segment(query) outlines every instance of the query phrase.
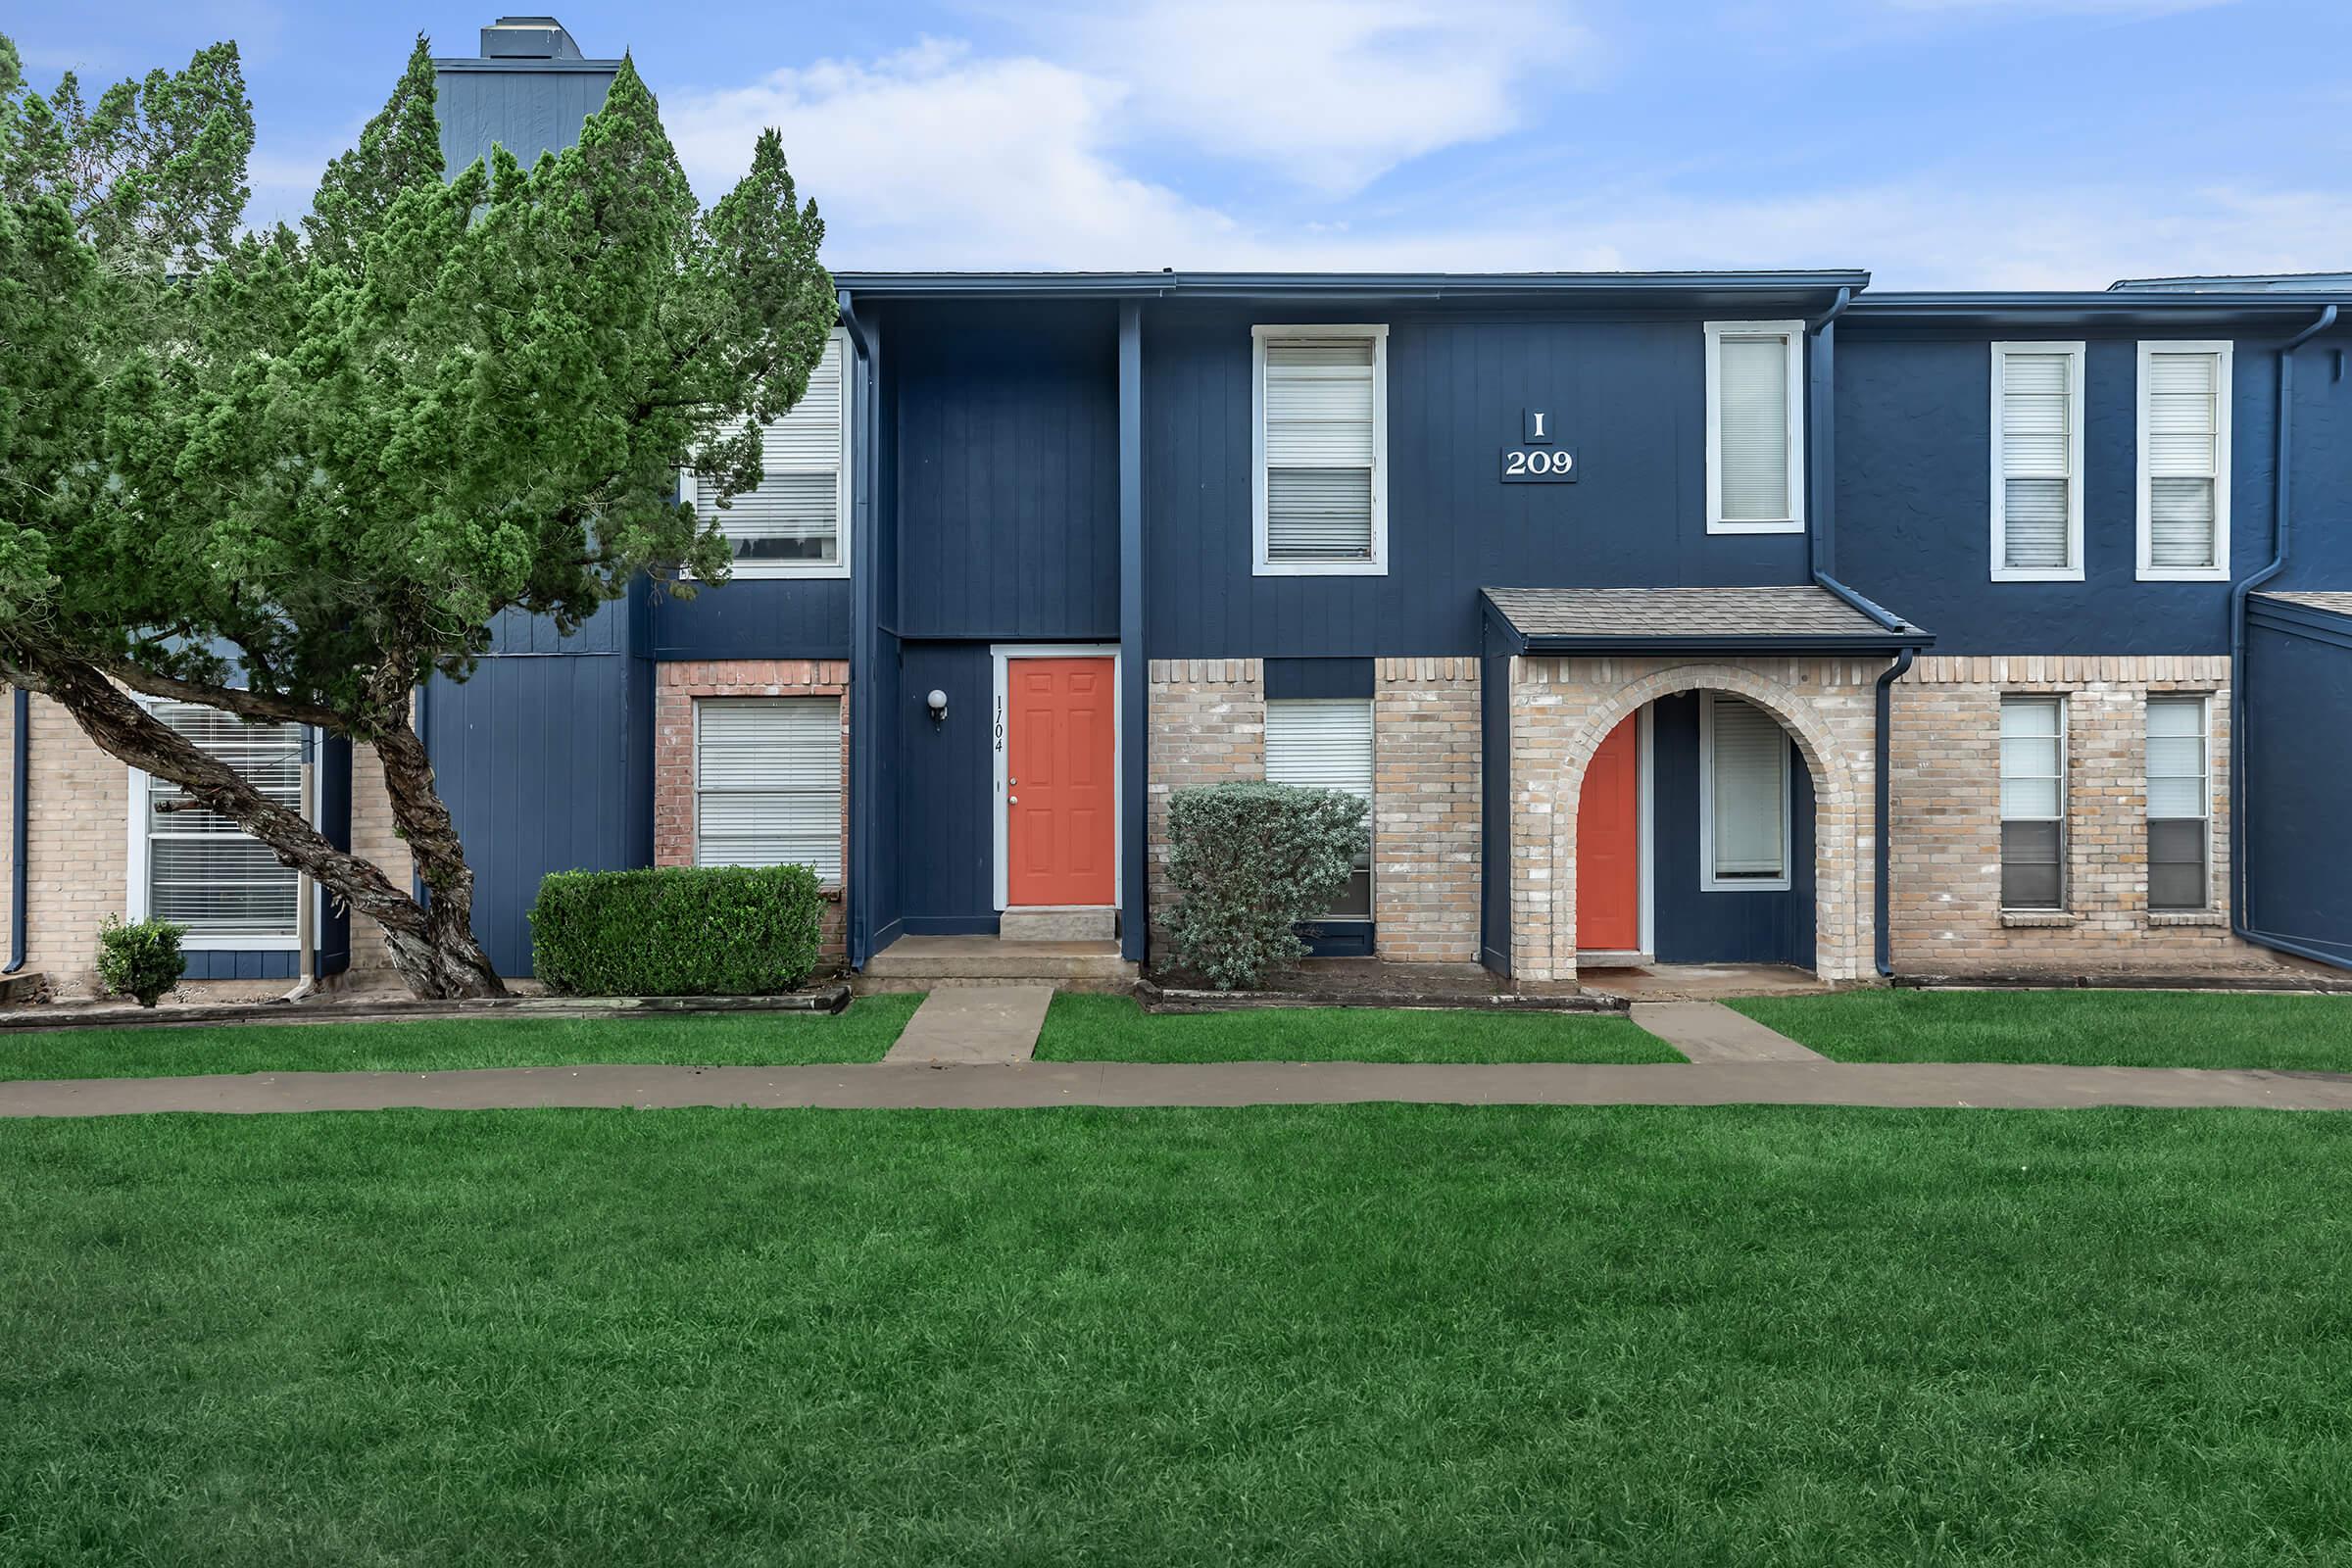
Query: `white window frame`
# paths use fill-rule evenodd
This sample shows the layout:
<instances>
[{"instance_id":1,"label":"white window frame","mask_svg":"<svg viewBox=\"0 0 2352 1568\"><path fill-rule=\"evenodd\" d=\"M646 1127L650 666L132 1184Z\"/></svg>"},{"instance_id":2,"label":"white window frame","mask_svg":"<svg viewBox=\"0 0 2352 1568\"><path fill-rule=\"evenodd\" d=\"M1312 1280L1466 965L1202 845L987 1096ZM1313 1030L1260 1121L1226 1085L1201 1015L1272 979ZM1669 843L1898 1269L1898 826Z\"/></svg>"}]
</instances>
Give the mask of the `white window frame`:
<instances>
[{"instance_id":1,"label":"white window frame","mask_svg":"<svg viewBox=\"0 0 2352 1568\"><path fill-rule=\"evenodd\" d=\"M2160 915L2210 912L2217 906L2215 883L2216 843L2214 803L2217 755L2213 725L2214 704L2212 692L2149 692L2142 701L2143 789L2142 830L2148 841L2144 847L2152 852L2152 825L2159 821L2200 820L2203 824L2204 900L2195 906L2149 906L2149 912ZM2164 702L2194 703L2198 706L2201 749L2199 817L2158 817L2145 806L2148 787L2144 753L2153 728L2147 722L2147 710ZM2149 869L2152 882L2152 857Z\"/></svg>"},{"instance_id":2,"label":"white window frame","mask_svg":"<svg viewBox=\"0 0 2352 1568\"><path fill-rule=\"evenodd\" d=\"M857 379L860 373L846 329L836 327L829 339L840 348L842 368L842 417L837 491L836 561L829 563L813 562L735 561L731 572L732 579L848 579L852 574L854 493L854 440ZM691 467L679 470L680 499L700 513L698 476ZM714 509L712 516L724 519Z\"/></svg>"},{"instance_id":3,"label":"white window frame","mask_svg":"<svg viewBox=\"0 0 2352 1568\"><path fill-rule=\"evenodd\" d=\"M2138 581L2227 581L2230 576L2233 366L2233 342L2227 340L2140 340L2137 345L2136 368L2137 386L2136 542ZM2158 566L2152 564L2153 532L2150 439L2151 359L2158 354L2209 354L2216 358L2216 448L2214 505L2214 564L2206 567Z\"/></svg>"},{"instance_id":4,"label":"white window frame","mask_svg":"<svg viewBox=\"0 0 2352 1568\"><path fill-rule=\"evenodd\" d=\"M1996 905L2001 912L2033 916L2071 913L2076 906L2075 838L2072 828L2071 726L2073 702L2069 692L2001 692L1996 703L1994 738L1994 791L1996 847L2002 827L2010 821L2054 821L2059 824L2058 858L2059 897L2056 906L2010 906L2005 899L2005 863L1996 857ZM2001 710L2012 702L2049 703L2054 710L2056 753L2057 814L2053 817L2010 817L2006 812L2005 792L2006 775Z\"/></svg>"},{"instance_id":5,"label":"white window frame","mask_svg":"<svg viewBox=\"0 0 2352 1568\"><path fill-rule=\"evenodd\" d=\"M784 701L834 705L838 718L842 698L821 693L753 689L730 695L698 695L689 700L692 712L692 742L688 775L692 806L692 824L687 849L690 864L701 866L701 808L705 793L700 768L704 712L707 705L753 701L761 702ZM846 774L849 759L849 736L845 727L840 734L840 755L844 775L837 789L838 855L841 868L839 874L827 877L814 866L808 867L818 876L820 887L828 890L846 888L850 858L848 820L850 798Z\"/></svg>"},{"instance_id":6,"label":"white window frame","mask_svg":"<svg viewBox=\"0 0 2352 1568\"><path fill-rule=\"evenodd\" d=\"M1793 784L1787 727L1770 709L1733 693L1722 694L1754 710L1773 721L1783 733L1781 809L1783 873L1777 878L1750 876L1722 878L1716 874L1714 859L1715 810L1714 745L1716 691L1701 691L1699 764L1700 806L1700 889L1704 892L1784 892L1791 889L1793 877Z\"/></svg>"},{"instance_id":7,"label":"white window frame","mask_svg":"<svg viewBox=\"0 0 2352 1568\"><path fill-rule=\"evenodd\" d=\"M1989 425L1990 472L1990 578L1991 582L2083 581L2083 492L2086 344L2082 341L2009 341L1991 343ZM2006 477L2004 444L2005 359L2011 354L2065 355L2069 361L2069 421L2067 544L2069 564L2063 567L2014 567L2006 565Z\"/></svg>"},{"instance_id":8,"label":"white window frame","mask_svg":"<svg viewBox=\"0 0 2352 1568\"><path fill-rule=\"evenodd\" d=\"M1361 704L1365 710L1372 767L1371 792L1364 797L1368 847L1364 862L1367 879L1367 911L1363 916L1320 914L1302 923L1313 925L1377 925L1380 883L1377 815L1379 760L1381 750L1378 728L1378 705L1375 697L1353 698L1268 698L1263 706L1270 711L1281 704L1298 702ZM1270 774L1270 766L1261 765L1261 772ZM1261 752L1261 764L1267 761Z\"/></svg>"},{"instance_id":9,"label":"white window frame","mask_svg":"<svg viewBox=\"0 0 2352 1568\"><path fill-rule=\"evenodd\" d=\"M1389 570L1387 383L1387 344L1389 328L1385 323L1318 324L1252 324L1252 406L1253 576L1386 576ZM1371 503L1371 557L1365 561L1276 561L1270 560L1266 441L1266 348L1269 340L1370 340L1373 344Z\"/></svg>"},{"instance_id":10,"label":"white window frame","mask_svg":"<svg viewBox=\"0 0 2352 1568\"><path fill-rule=\"evenodd\" d=\"M1705 350L1706 529L1709 534L1788 534L1805 532L1807 403L1805 393L1806 328L1802 319L1744 321L1710 321L1703 323ZM1758 336L1780 334L1788 344L1787 364L1788 509L1785 519L1728 520L1723 516L1721 436L1721 346L1725 336Z\"/></svg>"},{"instance_id":11,"label":"white window frame","mask_svg":"<svg viewBox=\"0 0 2352 1568\"><path fill-rule=\"evenodd\" d=\"M124 918L133 923L149 918L151 907L150 774L134 766L128 769L130 794L127 817L128 826ZM306 874L298 873L296 930L281 934L188 934L180 940L184 952L299 952L302 946L300 913L301 900L320 898L319 886ZM295 725L316 768L322 738L314 726ZM321 792L314 786L310 826L322 830ZM318 909L313 912L314 941L320 928ZM157 705L143 700L141 706L151 710Z\"/></svg>"},{"instance_id":12,"label":"white window frame","mask_svg":"<svg viewBox=\"0 0 2352 1568\"><path fill-rule=\"evenodd\" d=\"M1008 809L1009 664L1020 659L1107 659L1113 669L1113 906L1123 910L1126 906L1124 815L1127 807L1123 769L1124 748L1123 658L1118 643L1104 644L995 644L990 647L993 669L991 735L993 778L993 901L999 915L1009 909L1008 881L1009 857Z\"/></svg>"}]
</instances>

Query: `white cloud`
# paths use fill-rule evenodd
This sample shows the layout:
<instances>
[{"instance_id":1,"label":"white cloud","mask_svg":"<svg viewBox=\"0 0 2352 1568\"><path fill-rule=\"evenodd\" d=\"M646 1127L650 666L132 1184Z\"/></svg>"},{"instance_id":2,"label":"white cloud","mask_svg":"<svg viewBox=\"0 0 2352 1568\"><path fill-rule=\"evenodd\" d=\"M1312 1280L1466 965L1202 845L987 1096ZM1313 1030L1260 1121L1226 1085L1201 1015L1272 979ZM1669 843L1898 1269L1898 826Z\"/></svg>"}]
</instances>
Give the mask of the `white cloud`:
<instances>
[{"instance_id":1,"label":"white cloud","mask_svg":"<svg viewBox=\"0 0 2352 1568\"><path fill-rule=\"evenodd\" d=\"M1541 0L1146 0L1135 7L1107 13L1051 13L1042 21L1087 71L1127 85L1137 128L1146 134L1168 133L1212 154L1264 166L1324 196L1352 194L1400 163L1441 148L1498 136L1521 123L1520 99L1532 89L1554 90L1593 68L1597 46L1561 5Z\"/></svg>"},{"instance_id":2,"label":"white cloud","mask_svg":"<svg viewBox=\"0 0 2352 1568\"><path fill-rule=\"evenodd\" d=\"M1231 220L1120 170L1107 152L1123 91L1101 77L1032 57L975 58L961 45L928 40L915 48L872 63L830 62L775 73L751 87L670 97L663 116L687 171L708 199L740 176L760 127L777 126L802 188L816 198L829 225L828 259L838 266L1157 267L1173 260L1171 249L1223 236Z\"/></svg>"},{"instance_id":3,"label":"white cloud","mask_svg":"<svg viewBox=\"0 0 2352 1568\"><path fill-rule=\"evenodd\" d=\"M2155 17L2234 4L2237 0L1889 0L1895 10L1910 12L1946 13L1973 12L2013 15L2043 15L2054 14L2136 18Z\"/></svg>"}]
</instances>

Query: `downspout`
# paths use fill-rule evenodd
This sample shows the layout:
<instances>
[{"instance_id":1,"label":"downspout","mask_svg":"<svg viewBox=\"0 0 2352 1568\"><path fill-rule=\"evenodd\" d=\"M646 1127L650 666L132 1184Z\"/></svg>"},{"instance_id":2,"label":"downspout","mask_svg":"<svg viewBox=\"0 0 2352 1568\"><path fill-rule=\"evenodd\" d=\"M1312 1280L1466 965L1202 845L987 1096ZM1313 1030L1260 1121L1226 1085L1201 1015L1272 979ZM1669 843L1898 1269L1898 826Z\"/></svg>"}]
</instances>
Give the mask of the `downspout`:
<instances>
[{"instance_id":1,"label":"downspout","mask_svg":"<svg viewBox=\"0 0 2352 1568\"><path fill-rule=\"evenodd\" d=\"M1807 369L1814 395L1808 397L1809 449L1807 555L1811 581L1890 631L1904 629L1901 621L1835 577L1835 499L1834 425L1835 321L1852 305L1852 288L1841 286L1830 310L1807 324L1816 344ZM1883 979L1892 978L1890 928L1891 888L1891 760L1892 685L1913 667L1917 646L1899 648L1895 662L1878 676L1875 686L1875 801L1874 955L1876 973Z\"/></svg>"},{"instance_id":2,"label":"downspout","mask_svg":"<svg viewBox=\"0 0 2352 1568\"><path fill-rule=\"evenodd\" d=\"M879 734L880 706L876 694L877 560L874 500L879 471L875 433L879 429L878 360L871 325L858 316L850 290L837 290L837 312L866 371L853 410L853 448L857 455L853 512L853 638L851 650L850 816L851 861L845 900L845 956L852 970L861 970L870 956L869 913L873 890L872 836L878 825L867 807L874 794L872 743Z\"/></svg>"},{"instance_id":3,"label":"downspout","mask_svg":"<svg viewBox=\"0 0 2352 1568\"><path fill-rule=\"evenodd\" d=\"M2291 541L2291 457L2293 356L2298 348L2335 323L2339 307L2330 304L2305 329L2278 349L2272 557L2263 567L2232 585L2230 596L2230 849L2231 864L2230 930L2241 940L2337 967L2352 967L2341 954L2332 954L2284 938L2252 930L2246 911L2249 879L2246 856L2246 691L2245 666L2247 604L2253 591L2284 570Z\"/></svg>"},{"instance_id":4,"label":"downspout","mask_svg":"<svg viewBox=\"0 0 2352 1568\"><path fill-rule=\"evenodd\" d=\"M12 693L12 777L11 937L9 960L0 974L13 975L22 971L27 960L28 919L28 842L29 734L30 710L29 692L20 684Z\"/></svg>"}]
</instances>

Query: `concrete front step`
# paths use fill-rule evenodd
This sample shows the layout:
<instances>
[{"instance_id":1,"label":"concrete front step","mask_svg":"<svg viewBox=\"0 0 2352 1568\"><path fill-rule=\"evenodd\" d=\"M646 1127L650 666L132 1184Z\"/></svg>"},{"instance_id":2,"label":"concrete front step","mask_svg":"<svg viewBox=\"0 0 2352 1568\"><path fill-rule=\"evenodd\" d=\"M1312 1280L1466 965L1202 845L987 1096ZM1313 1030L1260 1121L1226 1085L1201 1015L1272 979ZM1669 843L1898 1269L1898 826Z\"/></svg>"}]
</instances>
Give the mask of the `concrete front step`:
<instances>
[{"instance_id":1,"label":"concrete front step","mask_svg":"<svg viewBox=\"0 0 2352 1568\"><path fill-rule=\"evenodd\" d=\"M1045 984L1063 989L1126 993L1134 988L1138 967L1122 958L1115 941L1007 941L995 937L904 937L870 958L857 988L867 993L925 990L941 984L1015 985Z\"/></svg>"},{"instance_id":2,"label":"concrete front step","mask_svg":"<svg viewBox=\"0 0 2352 1568\"><path fill-rule=\"evenodd\" d=\"M1059 942L1109 942L1116 937L1116 912L1108 907L1081 906L1006 908L1000 917L1000 939L1006 942L1027 941Z\"/></svg>"}]
</instances>

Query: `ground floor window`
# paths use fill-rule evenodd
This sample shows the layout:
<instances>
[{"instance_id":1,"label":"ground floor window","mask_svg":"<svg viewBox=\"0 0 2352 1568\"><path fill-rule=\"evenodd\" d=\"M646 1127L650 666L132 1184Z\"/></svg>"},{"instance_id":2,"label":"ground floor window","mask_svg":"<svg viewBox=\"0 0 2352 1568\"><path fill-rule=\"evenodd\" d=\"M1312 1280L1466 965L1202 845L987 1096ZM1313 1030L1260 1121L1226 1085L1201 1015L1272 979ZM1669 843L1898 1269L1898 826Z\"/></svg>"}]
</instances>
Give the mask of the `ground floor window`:
<instances>
[{"instance_id":1,"label":"ground floor window","mask_svg":"<svg viewBox=\"0 0 2352 1568\"><path fill-rule=\"evenodd\" d=\"M1265 758L1269 782L1348 791L1365 801L1369 810L1374 787L1373 705L1370 699L1299 699L1269 701L1266 706ZM1326 915L1331 919L1371 920L1373 911L1370 857L1360 858L1345 891Z\"/></svg>"},{"instance_id":2,"label":"ground floor window","mask_svg":"<svg viewBox=\"0 0 2352 1568\"><path fill-rule=\"evenodd\" d=\"M1742 700L1710 692L1703 695L1700 711L1702 891L1784 890L1789 888L1790 811L1788 738L1773 714Z\"/></svg>"},{"instance_id":3,"label":"ground floor window","mask_svg":"<svg viewBox=\"0 0 2352 1568\"><path fill-rule=\"evenodd\" d=\"M842 709L837 697L814 698L706 699L695 702L696 812L694 858L697 865L808 864L826 884L842 880Z\"/></svg>"},{"instance_id":4,"label":"ground floor window","mask_svg":"<svg viewBox=\"0 0 2352 1568\"><path fill-rule=\"evenodd\" d=\"M2063 700L2053 695L2004 698L2000 714L2001 906L2013 909L2060 909L2065 900L2066 804L2065 710Z\"/></svg>"},{"instance_id":5,"label":"ground floor window","mask_svg":"<svg viewBox=\"0 0 2352 1568\"><path fill-rule=\"evenodd\" d=\"M195 948L285 948L297 942L301 877L232 820L206 809L187 808L179 785L142 772L133 775L129 916L172 921L186 928L186 945ZM198 748L231 767L265 796L290 809L301 811L305 730L294 724L251 722L214 708L163 702L150 709L158 719Z\"/></svg>"},{"instance_id":6,"label":"ground floor window","mask_svg":"<svg viewBox=\"0 0 2352 1568\"><path fill-rule=\"evenodd\" d=\"M2204 909L2209 901L2210 791L2208 780L2207 700L2201 695L2161 695L2148 698L2146 777L2148 820L2149 908L2164 910Z\"/></svg>"}]
</instances>

